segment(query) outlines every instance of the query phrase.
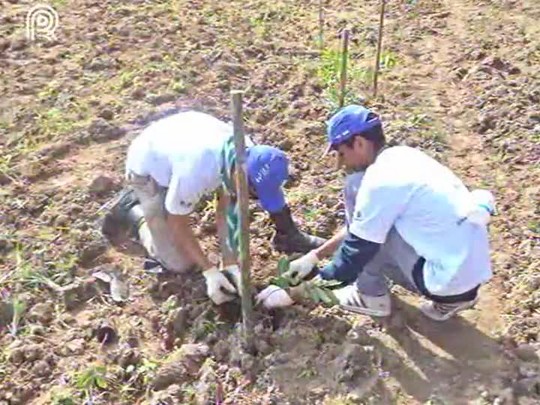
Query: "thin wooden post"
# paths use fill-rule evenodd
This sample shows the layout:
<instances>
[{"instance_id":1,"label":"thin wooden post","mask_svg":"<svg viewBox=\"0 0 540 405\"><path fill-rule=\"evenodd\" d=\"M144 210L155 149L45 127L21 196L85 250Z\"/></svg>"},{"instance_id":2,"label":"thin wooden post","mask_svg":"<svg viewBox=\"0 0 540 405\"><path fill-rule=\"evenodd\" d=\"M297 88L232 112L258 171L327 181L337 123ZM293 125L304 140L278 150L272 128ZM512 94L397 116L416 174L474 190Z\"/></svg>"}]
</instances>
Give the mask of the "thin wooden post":
<instances>
[{"instance_id":1,"label":"thin wooden post","mask_svg":"<svg viewBox=\"0 0 540 405\"><path fill-rule=\"evenodd\" d=\"M340 83L339 104L339 108L344 107L347 88L347 66L348 58L349 36L349 31L346 27L342 32L341 41L341 52L340 75ZM338 170L343 166L343 162L339 155L336 155L336 170Z\"/></svg>"},{"instance_id":2,"label":"thin wooden post","mask_svg":"<svg viewBox=\"0 0 540 405\"><path fill-rule=\"evenodd\" d=\"M323 6L324 0L319 0L319 46L321 54L324 50L324 11Z\"/></svg>"},{"instance_id":3,"label":"thin wooden post","mask_svg":"<svg viewBox=\"0 0 540 405\"><path fill-rule=\"evenodd\" d=\"M231 105L233 118L234 138L236 157L236 167L235 174L237 197L237 204L239 204L239 222L240 228L239 255L242 283L242 297L241 302L242 308L243 328L245 343L248 348L253 348L253 306L251 294L250 265L249 232L249 202L245 148L245 140L243 124L243 110L242 105L243 95L243 91L231 90Z\"/></svg>"},{"instance_id":4,"label":"thin wooden post","mask_svg":"<svg viewBox=\"0 0 540 405\"><path fill-rule=\"evenodd\" d=\"M381 0L381 5L379 25L378 39L376 55L374 75L373 90L373 96L376 97L377 95L378 80L378 76L380 64L380 58L382 45L383 33L384 20L385 8L386 0Z\"/></svg>"},{"instance_id":5,"label":"thin wooden post","mask_svg":"<svg viewBox=\"0 0 540 405\"><path fill-rule=\"evenodd\" d=\"M347 76L348 46L349 48L349 31L346 27L342 32L341 51L340 77L340 89L339 108L343 107L345 102Z\"/></svg>"}]
</instances>

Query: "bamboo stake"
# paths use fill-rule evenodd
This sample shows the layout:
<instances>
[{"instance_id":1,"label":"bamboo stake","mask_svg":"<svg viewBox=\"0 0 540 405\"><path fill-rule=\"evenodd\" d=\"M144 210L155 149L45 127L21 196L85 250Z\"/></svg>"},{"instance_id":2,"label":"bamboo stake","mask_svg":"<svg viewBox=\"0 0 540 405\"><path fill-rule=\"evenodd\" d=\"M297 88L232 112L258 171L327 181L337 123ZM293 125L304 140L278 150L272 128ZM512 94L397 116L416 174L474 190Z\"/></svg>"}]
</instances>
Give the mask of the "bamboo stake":
<instances>
[{"instance_id":1,"label":"bamboo stake","mask_svg":"<svg viewBox=\"0 0 540 405\"><path fill-rule=\"evenodd\" d=\"M342 31L341 52L340 77L340 89L339 108L343 108L345 101L347 76L348 46L349 48L349 31L347 28Z\"/></svg>"},{"instance_id":2,"label":"bamboo stake","mask_svg":"<svg viewBox=\"0 0 540 405\"><path fill-rule=\"evenodd\" d=\"M323 52L324 48L324 13L323 4L324 0L319 0L319 42L320 52Z\"/></svg>"},{"instance_id":3,"label":"bamboo stake","mask_svg":"<svg viewBox=\"0 0 540 405\"><path fill-rule=\"evenodd\" d=\"M239 204L239 217L240 229L239 252L240 265L242 282L242 297L241 302L243 323L244 341L247 348L253 348L253 306L251 294L250 265L249 234L249 201L246 171L245 140L243 124L243 111L242 107L243 91L231 90L231 104L233 119L234 137L236 157L236 167L235 174L237 197L237 204Z\"/></svg>"},{"instance_id":4,"label":"bamboo stake","mask_svg":"<svg viewBox=\"0 0 540 405\"><path fill-rule=\"evenodd\" d=\"M346 27L342 32L341 51L340 76L340 83L339 106L337 107L341 108L344 106L347 86L347 65L348 59L349 37L349 31ZM339 155L336 155L336 170L338 170L343 166L343 162Z\"/></svg>"},{"instance_id":5,"label":"bamboo stake","mask_svg":"<svg viewBox=\"0 0 540 405\"><path fill-rule=\"evenodd\" d=\"M380 17L379 26L378 39L376 56L375 65L374 75L373 90L373 96L376 97L377 95L378 80L378 76L380 64L380 58L382 45L383 31L384 19L386 0L381 0L381 4Z\"/></svg>"}]
</instances>

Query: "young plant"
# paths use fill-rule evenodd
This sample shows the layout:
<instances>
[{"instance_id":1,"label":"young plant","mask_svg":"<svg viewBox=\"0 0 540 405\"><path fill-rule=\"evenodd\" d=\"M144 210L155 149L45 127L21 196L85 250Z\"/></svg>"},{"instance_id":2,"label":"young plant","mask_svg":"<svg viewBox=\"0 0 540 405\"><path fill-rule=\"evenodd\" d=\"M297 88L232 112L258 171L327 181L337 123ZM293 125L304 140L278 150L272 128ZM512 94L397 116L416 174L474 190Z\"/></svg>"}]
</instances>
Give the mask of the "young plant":
<instances>
[{"instance_id":1,"label":"young plant","mask_svg":"<svg viewBox=\"0 0 540 405\"><path fill-rule=\"evenodd\" d=\"M108 381L106 375L106 367L102 366L94 365L82 371L76 373L75 378L75 387L80 390L84 393L88 401L92 401L94 391L101 389L108 389Z\"/></svg>"},{"instance_id":2,"label":"young plant","mask_svg":"<svg viewBox=\"0 0 540 405\"><path fill-rule=\"evenodd\" d=\"M286 273L289 269L290 263L287 258L281 258L278 262L278 276L271 279L270 283L284 289L288 289L292 287L301 288L303 297L312 301L317 304L323 304L329 306L333 306L339 303L332 290L342 284L338 281L334 280L324 280L320 277L316 277L310 280L305 280L298 284L293 281Z\"/></svg>"},{"instance_id":3,"label":"young plant","mask_svg":"<svg viewBox=\"0 0 540 405\"><path fill-rule=\"evenodd\" d=\"M13 315L12 322L10 328L10 332L12 336L16 336L18 332L20 323L23 315L26 309L26 302L22 301L15 297L12 302L13 311Z\"/></svg>"}]
</instances>

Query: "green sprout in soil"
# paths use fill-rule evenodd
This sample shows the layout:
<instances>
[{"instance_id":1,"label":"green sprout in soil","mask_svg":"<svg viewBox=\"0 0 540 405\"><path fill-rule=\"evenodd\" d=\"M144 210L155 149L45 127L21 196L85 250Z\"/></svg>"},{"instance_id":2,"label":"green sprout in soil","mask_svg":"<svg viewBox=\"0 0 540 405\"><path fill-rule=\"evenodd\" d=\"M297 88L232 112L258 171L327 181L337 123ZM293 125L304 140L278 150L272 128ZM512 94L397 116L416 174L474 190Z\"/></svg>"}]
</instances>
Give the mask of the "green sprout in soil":
<instances>
[{"instance_id":1,"label":"green sprout in soil","mask_svg":"<svg viewBox=\"0 0 540 405\"><path fill-rule=\"evenodd\" d=\"M13 312L12 322L10 326L10 332L12 336L16 336L19 330L19 326L23 315L26 309L26 303L18 298L14 298L12 302Z\"/></svg>"},{"instance_id":2,"label":"green sprout in soil","mask_svg":"<svg viewBox=\"0 0 540 405\"><path fill-rule=\"evenodd\" d=\"M76 405L77 401L74 399L73 392L67 389L60 389L62 390L55 391L52 395L51 400L51 404L54 405Z\"/></svg>"},{"instance_id":3,"label":"green sprout in soil","mask_svg":"<svg viewBox=\"0 0 540 405\"><path fill-rule=\"evenodd\" d=\"M94 390L108 389L108 381L106 375L106 370L105 366L94 365L86 369L75 374L75 387L80 390L85 394L87 400L92 401Z\"/></svg>"},{"instance_id":4,"label":"green sprout in soil","mask_svg":"<svg viewBox=\"0 0 540 405\"><path fill-rule=\"evenodd\" d=\"M339 107L340 90L339 87L340 67L342 56L341 50L324 49L321 54L320 64L317 70L317 75L324 89L324 95L331 111L336 111ZM372 68L356 66L352 63L354 61L349 61L349 65L347 72L349 85L347 87L344 100L345 105L352 103L357 102L358 94L353 89L358 85L368 86L373 80L373 72ZM388 61L389 65L393 62Z\"/></svg>"}]
</instances>

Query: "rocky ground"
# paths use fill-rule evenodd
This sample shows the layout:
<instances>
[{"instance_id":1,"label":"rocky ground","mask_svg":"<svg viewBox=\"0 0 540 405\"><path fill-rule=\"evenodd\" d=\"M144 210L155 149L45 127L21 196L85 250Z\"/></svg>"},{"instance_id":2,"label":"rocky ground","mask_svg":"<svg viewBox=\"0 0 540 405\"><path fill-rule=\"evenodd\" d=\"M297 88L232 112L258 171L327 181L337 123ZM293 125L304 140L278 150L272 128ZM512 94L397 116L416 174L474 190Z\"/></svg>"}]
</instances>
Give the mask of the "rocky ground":
<instances>
[{"instance_id":1,"label":"rocky ground","mask_svg":"<svg viewBox=\"0 0 540 405\"><path fill-rule=\"evenodd\" d=\"M379 96L373 99L370 84L377 31L379 2L324 0L324 50L320 56L318 1L233 1L179 0L131 1L51 0L61 19L55 41L25 39L25 17L33 1L0 0L0 92L0 224L0 404L213 404L287 404L419 403L531 404L540 403L540 284L539 223L540 97L540 7L535 0L441 0L389 2L387 10ZM143 271L141 256L111 248L97 231L102 207L122 186L123 159L128 143L146 124L174 105L192 107L230 120L229 90L245 89L245 123L254 140L282 147L292 159L292 175L286 194L302 227L328 237L343 221L340 191L343 175L335 171L333 161L321 158L325 140L324 123L337 103L335 58L339 55L339 31L347 25L352 30L348 102L365 102L382 115L390 142L418 146L450 166L472 187L487 187L496 193L499 211L491 226L495 278L483 289L479 308L444 324L434 324L419 315L417 298L397 289L394 316L382 322L329 309L295 307L285 312L269 313L256 309L256 353L243 352L238 343L238 302L218 310L207 301L200 275L156 276ZM270 248L271 227L268 218L253 203L251 233L254 284L260 289L275 272L279 255ZM193 220L206 248L217 254L212 205L203 205ZM99 270L124 280L130 288L119 292L124 301L109 292L109 284L93 275Z\"/></svg>"}]
</instances>

